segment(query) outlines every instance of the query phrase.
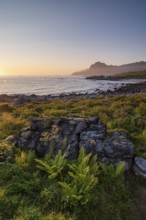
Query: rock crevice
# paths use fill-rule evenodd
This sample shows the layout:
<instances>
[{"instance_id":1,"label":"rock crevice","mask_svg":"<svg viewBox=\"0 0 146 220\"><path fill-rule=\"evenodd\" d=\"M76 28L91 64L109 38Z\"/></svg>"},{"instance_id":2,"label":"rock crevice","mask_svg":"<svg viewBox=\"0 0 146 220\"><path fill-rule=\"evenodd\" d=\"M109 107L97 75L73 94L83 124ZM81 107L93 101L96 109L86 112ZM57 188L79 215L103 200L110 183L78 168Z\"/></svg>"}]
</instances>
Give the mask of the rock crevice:
<instances>
[{"instance_id":1,"label":"rock crevice","mask_svg":"<svg viewBox=\"0 0 146 220\"><path fill-rule=\"evenodd\" d=\"M79 153L80 148L84 148L87 153L92 153L92 155L97 155L98 161L108 164L113 163L115 166L122 161L126 162L125 163L125 170L130 171L134 155L134 146L126 134L120 131L114 131L109 134L107 134L106 128L105 124L100 121L99 117L79 118L81 117L67 117L63 118L51 120L47 119L43 120L32 119L29 127L26 127L21 130L20 135L16 138L9 137L5 140L9 142L12 141L17 146L24 150L28 150L33 149L41 157L53 149L53 153L56 154L61 150L66 157L70 159L76 159Z\"/></svg>"},{"instance_id":2,"label":"rock crevice","mask_svg":"<svg viewBox=\"0 0 146 220\"><path fill-rule=\"evenodd\" d=\"M80 148L84 148L86 153L92 153L92 155L97 155L97 160L104 163L108 165L111 163L115 166L122 161L126 162L125 163L125 171L130 172L132 169L136 176L141 176L146 178L146 160L142 158L134 156L134 152L135 148L134 144L130 141L128 137L124 132L118 131L114 131L108 134L106 128L105 124L100 121L99 117L79 118L81 117L68 117L64 118L50 120L50 119L39 120L35 119L31 119L30 126L23 128L20 133L17 137L12 136L6 137L6 142L15 144L15 145L23 150L35 150L39 157L43 157L45 154L53 151L54 155L58 153L61 150L65 157L71 159L76 159L78 156Z\"/></svg>"}]
</instances>

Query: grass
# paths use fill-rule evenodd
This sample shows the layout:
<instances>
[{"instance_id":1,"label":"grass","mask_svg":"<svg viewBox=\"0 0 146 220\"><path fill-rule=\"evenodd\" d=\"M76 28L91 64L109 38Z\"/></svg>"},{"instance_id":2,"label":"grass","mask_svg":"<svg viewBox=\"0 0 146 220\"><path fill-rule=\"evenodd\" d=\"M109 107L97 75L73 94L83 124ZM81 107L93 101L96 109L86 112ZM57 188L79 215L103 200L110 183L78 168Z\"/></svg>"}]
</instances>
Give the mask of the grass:
<instances>
[{"instance_id":1,"label":"grass","mask_svg":"<svg viewBox=\"0 0 146 220\"><path fill-rule=\"evenodd\" d=\"M114 75L115 76L111 76L114 77L112 78L117 77L125 79L146 79L146 70L142 71L138 71L126 72Z\"/></svg>"},{"instance_id":2,"label":"grass","mask_svg":"<svg viewBox=\"0 0 146 220\"><path fill-rule=\"evenodd\" d=\"M115 170L111 167L107 167L104 172L101 167L98 167L98 172L92 173L90 171L91 165L84 154L81 161L67 161L63 162L63 158L59 154L57 159L53 158L46 160L47 156L40 162L33 152L22 152L17 148L13 146L5 144L4 139L9 135L17 135L23 127L28 126L30 122L30 118L36 118L40 119L47 118L49 119L70 116L77 116L81 117L92 116L99 116L102 121L106 124L108 132L116 129L125 131L136 147L136 154L146 158L146 93L129 96L102 97L90 99L55 100L39 103L26 103L20 106L14 106L10 103L0 103L0 158L7 158L6 161L0 164L0 220L10 219L15 220L51 220L70 220L81 219L121 220L128 220L132 219L136 208L134 201L136 196L135 190L138 185L145 185L146 182L130 175L128 178L121 173L117 178L114 174ZM84 183L82 176L89 181L93 179L93 185L85 195L79 190L84 186L86 190L89 188ZM58 167L58 160L61 160L62 168ZM54 174L54 169L58 169L58 175ZM38 164L44 168L39 170ZM46 167L46 161L50 161L48 165ZM46 173L45 168L49 169ZM83 162L84 158L86 162Z\"/></svg>"},{"instance_id":3,"label":"grass","mask_svg":"<svg viewBox=\"0 0 146 220\"><path fill-rule=\"evenodd\" d=\"M56 118L70 116L78 116L82 117L93 116L99 115L100 119L106 124L108 132L117 129L125 131L136 145L136 150L138 155L146 157L146 148L144 147L146 144L146 93L130 96L110 97L112 98L103 97L92 99L88 99L58 100L54 100L42 103L26 103L21 106L12 106L10 103L7 107L8 111L0 111L0 140L2 140L8 136L8 135L17 134L19 133L21 128L25 126L29 125L29 120L33 117L41 119L44 118Z\"/></svg>"},{"instance_id":4,"label":"grass","mask_svg":"<svg viewBox=\"0 0 146 220\"><path fill-rule=\"evenodd\" d=\"M118 172L112 167L105 166L103 170L97 163L95 158L90 159L90 155L86 155L82 147L78 160L74 161L67 161L63 159L61 154L50 160L52 161L46 161L46 158L40 159L36 159L33 153L29 151L29 159L32 153L30 162L26 153L24 158L21 153L18 164L18 155L17 158L17 163L12 163L6 162L1 165L0 174L1 177L0 182L0 219L3 220L9 219L16 220L20 219L27 220L73 220L77 220L81 219L88 220L92 219L95 220L100 218L102 220L130 220L132 211L132 202L130 194L131 190L128 186L122 171ZM59 171L57 175L53 175L55 165ZM62 159L66 162L59 165L57 161Z\"/></svg>"}]
</instances>

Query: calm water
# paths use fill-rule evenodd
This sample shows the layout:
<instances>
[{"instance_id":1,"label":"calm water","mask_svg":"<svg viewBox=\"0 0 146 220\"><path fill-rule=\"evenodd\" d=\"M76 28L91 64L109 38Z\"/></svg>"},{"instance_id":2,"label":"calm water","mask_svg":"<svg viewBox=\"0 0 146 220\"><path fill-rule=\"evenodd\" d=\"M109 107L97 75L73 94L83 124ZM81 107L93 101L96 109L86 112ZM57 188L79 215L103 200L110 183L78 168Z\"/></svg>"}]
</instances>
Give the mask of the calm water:
<instances>
[{"instance_id":1,"label":"calm water","mask_svg":"<svg viewBox=\"0 0 146 220\"><path fill-rule=\"evenodd\" d=\"M119 82L112 81L108 81L102 80L98 81L88 80L83 77L80 77L68 76L66 77L0 77L0 94L25 94L29 95L33 94L40 95L46 95L50 94L55 95L62 93L70 93L74 92L79 93L84 93L86 92L91 93L95 91L97 89L104 91L108 90L109 89L113 90L115 88L119 87L124 83L129 83L129 81L117 81ZM131 83L135 82L132 79Z\"/></svg>"}]
</instances>

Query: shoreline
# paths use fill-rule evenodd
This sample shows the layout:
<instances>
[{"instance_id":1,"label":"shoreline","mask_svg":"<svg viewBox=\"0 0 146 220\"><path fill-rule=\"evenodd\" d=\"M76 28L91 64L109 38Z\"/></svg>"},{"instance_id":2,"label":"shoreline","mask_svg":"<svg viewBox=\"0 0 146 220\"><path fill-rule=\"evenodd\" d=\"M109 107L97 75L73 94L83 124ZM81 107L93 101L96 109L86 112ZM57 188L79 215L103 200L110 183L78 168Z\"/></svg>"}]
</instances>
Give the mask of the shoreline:
<instances>
[{"instance_id":1,"label":"shoreline","mask_svg":"<svg viewBox=\"0 0 146 220\"><path fill-rule=\"evenodd\" d=\"M0 94L0 102L12 102L17 105L18 104L22 104L26 102L43 102L51 100L55 100L62 99L60 100L80 99L84 99L100 97L108 97L122 95L126 95L126 96L138 93L142 93L146 92L146 80L145 82L141 82L132 84L129 83L124 85L119 88L115 88L114 90L100 91L102 90L96 89L93 93L89 93L87 92L83 94L81 93L74 93L76 92L70 93L62 93L58 95L39 95L31 94L33 95L17 94L8 95L6 94Z\"/></svg>"}]
</instances>

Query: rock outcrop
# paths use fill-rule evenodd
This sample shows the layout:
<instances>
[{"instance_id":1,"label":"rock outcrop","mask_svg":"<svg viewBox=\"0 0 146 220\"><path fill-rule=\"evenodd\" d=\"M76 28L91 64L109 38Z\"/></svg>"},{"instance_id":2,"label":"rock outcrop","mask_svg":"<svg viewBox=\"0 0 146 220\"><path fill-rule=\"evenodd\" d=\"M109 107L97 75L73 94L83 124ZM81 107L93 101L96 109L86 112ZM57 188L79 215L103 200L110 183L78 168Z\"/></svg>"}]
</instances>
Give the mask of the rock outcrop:
<instances>
[{"instance_id":1,"label":"rock outcrop","mask_svg":"<svg viewBox=\"0 0 146 220\"><path fill-rule=\"evenodd\" d=\"M128 138L126 134L122 132L118 131L114 131L107 135L106 126L102 123L98 117L94 117L84 118L75 117L73 118L65 118L50 120L49 119L43 120L38 120L32 119L30 126L22 129L20 134L17 138L9 137L5 140L8 142L12 142L23 150L27 150L31 149L35 150L37 154L41 157L53 149L54 154L56 154L61 150L66 157L70 159L74 159L78 156L80 148L85 148L86 153L92 153L93 155L97 155L98 161L108 164L112 163L116 165L122 161L125 161L125 169L130 172L134 153L134 146Z\"/></svg>"},{"instance_id":2,"label":"rock outcrop","mask_svg":"<svg viewBox=\"0 0 146 220\"><path fill-rule=\"evenodd\" d=\"M133 167L134 174L137 176L140 176L146 179L146 159L144 159L140 157L135 157Z\"/></svg>"}]
</instances>

